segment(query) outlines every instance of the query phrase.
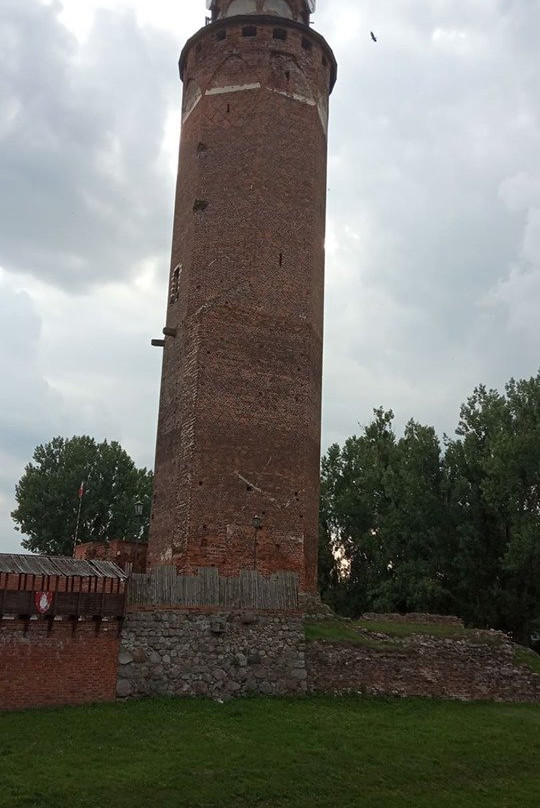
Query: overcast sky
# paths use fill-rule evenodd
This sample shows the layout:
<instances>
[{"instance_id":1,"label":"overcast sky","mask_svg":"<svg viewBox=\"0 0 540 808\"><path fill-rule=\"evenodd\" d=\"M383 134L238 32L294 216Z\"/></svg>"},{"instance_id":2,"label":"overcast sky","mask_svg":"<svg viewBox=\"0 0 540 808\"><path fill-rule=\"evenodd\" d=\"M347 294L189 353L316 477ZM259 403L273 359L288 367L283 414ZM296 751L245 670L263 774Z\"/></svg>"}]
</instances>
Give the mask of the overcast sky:
<instances>
[{"instance_id":1,"label":"overcast sky","mask_svg":"<svg viewBox=\"0 0 540 808\"><path fill-rule=\"evenodd\" d=\"M359 431L377 405L394 408L398 430L411 417L452 434L460 405L479 381L500 389L509 378L535 375L539 367L540 276L540 0L319 0L314 24L335 49L340 73L331 101L327 246L327 272L323 447ZM148 343L160 334L165 311L181 92L176 63L183 42L204 23L205 0L0 0L0 552L19 551L19 535L13 529L14 488L36 445L59 435L85 434L119 441L139 465L153 466L161 354Z\"/></svg>"}]
</instances>

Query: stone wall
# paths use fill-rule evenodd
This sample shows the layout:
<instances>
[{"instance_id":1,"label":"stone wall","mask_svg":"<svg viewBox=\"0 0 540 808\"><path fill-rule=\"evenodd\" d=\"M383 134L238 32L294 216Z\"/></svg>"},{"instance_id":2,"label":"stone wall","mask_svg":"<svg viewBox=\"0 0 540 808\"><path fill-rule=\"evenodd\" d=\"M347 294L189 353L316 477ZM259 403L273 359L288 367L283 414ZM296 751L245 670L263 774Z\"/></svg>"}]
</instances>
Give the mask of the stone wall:
<instances>
[{"instance_id":1,"label":"stone wall","mask_svg":"<svg viewBox=\"0 0 540 808\"><path fill-rule=\"evenodd\" d=\"M392 638L391 644L381 643L379 648L375 643L357 646L340 643L312 642L306 646L306 660L308 676L308 692L341 693L358 692L375 695L387 695L515 702L540 702L540 676L515 661L516 646L499 632L477 632L477 639L438 639L418 635L400 640Z\"/></svg>"},{"instance_id":2,"label":"stone wall","mask_svg":"<svg viewBox=\"0 0 540 808\"><path fill-rule=\"evenodd\" d=\"M303 694L306 690L305 643L301 617L248 613L193 613L172 610L134 612L127 615L123 628L117 691L119 698L156 695L181 696L205 696L223 698L250 693L268 695Z\"/></svg>"},{"instance_id":3,"label":"stone wall","mask_svg":"<svg viewBox=\"0 0 540 808\"><path fill-rule=\"evenodd\" d=\"M361 616L361 620L380 622L407 623L435 624L452 626L460 628L464 628L463 620L454 616L428 614L426 613L409 613L405 614L393 613L367 613Z\"/></svg>"}]
</instances>

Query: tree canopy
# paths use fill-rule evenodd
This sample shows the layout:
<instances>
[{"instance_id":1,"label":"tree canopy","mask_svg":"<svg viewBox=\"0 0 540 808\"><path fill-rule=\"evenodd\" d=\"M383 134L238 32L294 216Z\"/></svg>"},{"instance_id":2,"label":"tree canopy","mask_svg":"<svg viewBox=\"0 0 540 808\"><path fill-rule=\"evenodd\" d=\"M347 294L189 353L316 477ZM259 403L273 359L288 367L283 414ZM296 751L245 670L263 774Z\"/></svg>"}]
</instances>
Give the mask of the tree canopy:
<instances>
[{"instance_id":1,"label":"tree canopy","mask_svg":"<svg viewBox=\"0 0 540 808\"><path fill-rule=\"evenodd\" d=\"M410 420L399 440L393 429L393 413L379 408L361 435L349 438L343 446L331 446L322 462L320 584L326 600L346 614L355 615L365 611L427 611L458 614L470 624L512 631L517 638L526 639L540 612L540 374L528 380L508 382L504 395L479 385L462 407L455 438L440 443L434 429Z\"/></svg>"},{"instance_id":2,"label":"tree canopy","mask_svg":"<svg viewBox=\"0 0 540 808\"><path fill-rule=\"evenodd\" d=\"M26 536L21 543L27 550L45 554L72 555L74 542L105 541L118 539L147 541L153 476L147 469L137 469L133 461L118 443L104 441L98 444L92 437L80 436L68 439L56 437L48 443L37 447L16 488L17 508L11 513L17 529ZM135 502L142 502L143 516L136 516Z\"/></svg>"}]
</instances>

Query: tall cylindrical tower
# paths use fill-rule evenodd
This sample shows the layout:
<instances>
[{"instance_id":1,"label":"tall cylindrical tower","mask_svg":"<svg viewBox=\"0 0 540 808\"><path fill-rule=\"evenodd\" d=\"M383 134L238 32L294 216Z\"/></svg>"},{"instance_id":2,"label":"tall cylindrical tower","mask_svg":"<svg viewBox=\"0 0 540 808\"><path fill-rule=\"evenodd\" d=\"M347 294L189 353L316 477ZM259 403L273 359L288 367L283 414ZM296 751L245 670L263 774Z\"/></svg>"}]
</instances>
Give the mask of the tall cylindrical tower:
<instances>
[{"instance_id":1,"label":"tall cylindrical tower","mask_svg":"<svg viewBox=\"0 0 540 808\"><path fill-rule=\"evenodd\" d=\"M317 563L328 99L336 77L336 60L326 41L308 26L315 3L302 0L209 0L209 23L187 42L180 57L180 73L184 84L179 165L168 298L155 473L155 487L149 549L149 565L174 564L181 573L195 573L199 567L213 566L227 576L253 567L264 575L282 570L297 571L303 591L315 592Z\"/></svg>"}]
</instances>

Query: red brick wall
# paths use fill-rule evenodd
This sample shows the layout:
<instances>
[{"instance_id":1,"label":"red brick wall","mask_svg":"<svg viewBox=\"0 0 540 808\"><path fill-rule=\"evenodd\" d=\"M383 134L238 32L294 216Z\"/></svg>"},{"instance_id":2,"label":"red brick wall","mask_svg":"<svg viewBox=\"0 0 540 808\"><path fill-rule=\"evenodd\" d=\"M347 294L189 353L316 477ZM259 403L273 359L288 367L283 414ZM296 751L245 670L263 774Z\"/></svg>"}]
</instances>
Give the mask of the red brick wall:
<instances>
[{"instance_id":1,"label":"red brick wall","mask_svg":"<svg viewBox=\"0 0 540 808\"><path fill-rule=\"evenodd\" d=\"M55 620L49 633L47 620L31 620L25 635L23 620L0 620L0 710L6 710L112 701L115 697L119 647L118 624L103 622L97 635L94 622L79 622L74 633L72 622Z\"/></svg>"},{"instance_id":2,"label":"red brick wall","mask_svg":"<svg viewBox=\"0 0 540 808\"><path fill-rule=\"evenodd\" d=\"M147 544L138 542L130 542L119 540L112 540L108 543L100 542L89 542L74 546L73 557L80 560L93 560L93 559L110 561L115 563L123 569L129 564L133 565L132 572L138 573L146 571Z\"/></svg>"},{"instance_id":3,"label":"red brick wall","mask_svg":"<svg viewBox=\"0 0 540 808\"><path fill-rule=\"evenodd\" d=\"M166 326L178 333L165 339L152 520L149 547L149 566L173 562L181 573L194 573L199 566L216 566L224 575L237 575L242 568L255 568L263 574L284 570L298 572L302 590L316 590L319 485L326 175L326 115L335 62L327 43L307 27L282 20L255 17L230 19L205 28L188 43L181 59L184 86L183 119ZM256 26L257 37L243 37L244 25ZM276 28L286 31L286 40L273 37ZM253 517L261 517L263 529L254 529Z\"/></svg>"}]
</instances>

